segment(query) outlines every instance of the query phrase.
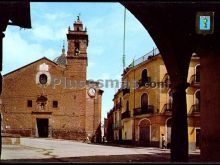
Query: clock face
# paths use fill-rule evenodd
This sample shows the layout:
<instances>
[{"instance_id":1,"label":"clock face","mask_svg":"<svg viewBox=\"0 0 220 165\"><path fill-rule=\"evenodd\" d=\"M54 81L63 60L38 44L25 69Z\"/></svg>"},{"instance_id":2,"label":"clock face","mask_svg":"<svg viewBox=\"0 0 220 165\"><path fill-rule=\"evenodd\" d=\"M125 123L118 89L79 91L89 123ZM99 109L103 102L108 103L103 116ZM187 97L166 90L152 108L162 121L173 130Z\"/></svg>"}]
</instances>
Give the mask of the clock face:
<instances>
[{"instance_id":1,"label":"clock face","mask_svg":"<svg viewBox=\"0 0 220 165\"><path fill-rule=\"evenodd\" d=\"M88 89L88 94L92 97L94 97L96 93L96 89L91 87L91 88Z\"/></svg>"}]
</instances>

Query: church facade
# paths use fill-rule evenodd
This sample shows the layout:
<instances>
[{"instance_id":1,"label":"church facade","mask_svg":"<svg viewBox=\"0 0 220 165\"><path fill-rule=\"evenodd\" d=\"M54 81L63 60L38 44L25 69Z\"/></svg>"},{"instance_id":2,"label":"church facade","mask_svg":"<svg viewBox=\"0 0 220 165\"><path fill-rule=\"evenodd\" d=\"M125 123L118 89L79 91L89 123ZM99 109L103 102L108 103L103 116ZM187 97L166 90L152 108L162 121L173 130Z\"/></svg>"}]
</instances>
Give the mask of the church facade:
<instances>
[{"instance_id":1,"label":"church facade","mask_svg":"<svg viewBox=\"0 0 220 165\"><path fill-rule=\"evenodd\" d=\"M22 136L39 137L47 137L67 139L80 140L90 139L97 142L101 140L101 111L102 95L103 91L99 87L98 82L87 80L87 72L88 56L87 58L88 36L87 32L78 16L78 18L73 24L73 29L69 28L67 34L68 49L66 53L64 46L61 55L54 60L53 61L45 57L11 72L3 76L3 87L1 96L2 102L2 111L3 121L2 125L4 133L18 134Z\"/></svg>"}]
</instances>

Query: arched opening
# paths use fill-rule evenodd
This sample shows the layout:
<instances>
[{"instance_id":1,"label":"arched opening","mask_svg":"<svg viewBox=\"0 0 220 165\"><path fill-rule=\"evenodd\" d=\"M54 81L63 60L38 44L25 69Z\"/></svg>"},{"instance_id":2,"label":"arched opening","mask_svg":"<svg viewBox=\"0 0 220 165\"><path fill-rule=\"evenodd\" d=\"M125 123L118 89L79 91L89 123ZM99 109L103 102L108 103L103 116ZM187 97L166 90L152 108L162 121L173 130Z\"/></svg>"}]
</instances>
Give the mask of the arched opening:
<instances>
[{"instance_id":1,"label":"arched opening","mask_svg":"<svg viewBox=\"0 0 220 165\"><path fill-rule=\"evenodd\" d=\"M168 86L170 83L170 78L167 72L164 77L164 81Z\"/></svg>"},{"instance_id":2,"label":"arched opening","mask_svg":"<svg viewBox=\"0 0 220 165\"><path fill-rule=\"evenodd\" d=\"M171 128L172 118L171 118L167 119L167 120L165 124L166 132L166 140L167 148L170 149L171 141Z\"/></svg>"},{"instance_id":3,"label":"arched opening","mask_svg":"<svg viewBox=\"0 0 220 165\"><path fill-rule=\"evenodd\" d=\"M149 78L147 69L144 69L141 74L141 79L139 81L139 87L145 86L146 83L150 81L150 78Z\"/></svg>"},{"instance_id":4,"label":"arched opening","mask_svg":"<svg viewBox=\"0 0 220 165\"><path fill-rule=\"evenodd\" d=\"M150 144L150 120L149 120L145 118L141 120L138 125L139 127L139 145L144 146L149 146Z\"/></svg>"},{"instance_id":5,"label":"arched opening","mask_svg":"<svg viewBox=\"0 0 220 165\"><path fill-rule=\"evenodd\" d=\"M173 94L172 90L169 90L168 92L168 96L167 109L172 110L173 98Z\"/></svg>"},{"instance_id":6,"label":"arched opening","mask_svg":"<svg viewBox=\"0 0 220 165\"><path fill-rule=\"evenodd\" d=\"M200 64L199 64L195 66L195 83L199 83L200 81Z\"/></svg>"},{"instance_id":7,"label":"arched opening","mask_svg":"<svg viewBox=\"0 0 220 165\"><path fill-rule=\"evenodd\" d=\"M145 82L145 84L148 80L148 74L147 69L144 69L142 72L141 76L142 82Z\"/></svg>"},{"instance_id":8,"label":"arched opening","mask_svg":"<svg viewBox=\"0 0 220 165\"><path fill-rule=\"evenodd\" d=\"M201 142L201 130L198 126L196 129L195 127L195 138L196 144L196 148L200 148Z\"/></svg>"},{"instance_id":9,"label":"arched opening","mask_svg":"<svg viewBox=\"0 0 220 165\"><path fill-rule=\"evenodd\" d=\"M200 112L200 89L199 89L195 92L194 97L194 107L193 111L196 112Z\"/></svg>"},{"instance_id":10,"label":"arched opening","mask_svg":"<svg viewBox=\"0 0 220 165\"><path fill-rule=\"evenodd\" d=\"M75 55L79 55L80 51L80 43L79 42L75 42Z\"/></svg>"}]
</instances>

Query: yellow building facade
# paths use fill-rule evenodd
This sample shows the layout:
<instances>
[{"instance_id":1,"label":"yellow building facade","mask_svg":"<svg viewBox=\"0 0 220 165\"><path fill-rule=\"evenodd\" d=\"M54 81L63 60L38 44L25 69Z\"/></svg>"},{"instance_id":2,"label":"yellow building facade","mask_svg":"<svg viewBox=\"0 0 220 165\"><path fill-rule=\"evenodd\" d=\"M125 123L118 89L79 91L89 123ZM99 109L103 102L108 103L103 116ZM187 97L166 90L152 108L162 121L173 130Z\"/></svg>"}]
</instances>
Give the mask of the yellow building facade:
<instances>
[{"instance_id":1,"label":"yellow building facade","mask_svg":"<svg viewBox=\"0 0 220 165\"><path fill-rule=\"evenodd\" d=\"M117 141L138 145L149 146L162 147L162 133L165 137L165 143L168 149L170 147L171 137L171 129L172 97L172 91L170 87L170 82L168 74L162 58L157 49L134 61L129 67L125 69L122 78L123 85L114 96L113 120L114 140ZM189 149L194 150L199 147L200 139L200 75L200 66L199 57L195 54L193 54L191 60L188 73L188 83L191 85L186 89L188 124L188 129Z\"/></svg>"}]
</instances>

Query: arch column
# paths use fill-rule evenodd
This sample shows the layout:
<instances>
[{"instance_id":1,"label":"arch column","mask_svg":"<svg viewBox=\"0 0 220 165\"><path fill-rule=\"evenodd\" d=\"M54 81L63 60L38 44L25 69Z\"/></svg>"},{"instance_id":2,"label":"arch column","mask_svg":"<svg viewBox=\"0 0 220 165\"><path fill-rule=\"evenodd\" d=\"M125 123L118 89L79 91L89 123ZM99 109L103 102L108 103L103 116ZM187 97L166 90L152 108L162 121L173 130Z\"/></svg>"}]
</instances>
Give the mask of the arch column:
<instances>
[{"instance_id":1,"label":"arch column","mask_svg":"<svg viewBox=\"0 0 220 165\"><path fill-rule=\"evenodd\" d=\"M187 114L186 95L186 89L189 85L189 84L185 82L181 82L177 84L172 86L173 94L172 116L171 127L172 125L171 134L171 161L184 161L182 162L188 161L188 133Z\"/></svg>"},{"instance_id":2,"label":"arch column","mask_svg":"<svg viewBox=\"0 0 220 165\"><path fill-rule=\"evenodd\" d=\"M202 161L207 162L220 162L220 127L219 123L220 117L220 103L219 99L220 93L220 68L219 70L220 62L220 57L219 38L214 45L214 43L210 44L214 47L207 48L205 51L200 51L201 59L201 75L200 80L201 78L200 85L201 89L200 91L201 97L200 95L201 103L200 117L201 129L201 157ZM213 46L216 44L216 47Z\"/></svg>"}]
</instances>

